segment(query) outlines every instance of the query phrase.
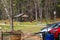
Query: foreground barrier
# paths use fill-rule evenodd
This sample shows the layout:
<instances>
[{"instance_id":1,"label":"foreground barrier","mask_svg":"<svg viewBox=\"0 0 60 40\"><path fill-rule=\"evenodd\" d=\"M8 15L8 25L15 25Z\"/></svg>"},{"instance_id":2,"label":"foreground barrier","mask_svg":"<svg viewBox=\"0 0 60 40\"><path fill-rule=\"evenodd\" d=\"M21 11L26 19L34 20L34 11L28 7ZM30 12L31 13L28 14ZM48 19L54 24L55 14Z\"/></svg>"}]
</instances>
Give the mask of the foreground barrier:
<instances>
[{"instance_id":1,"label":"foreground barrier","mask_svg":"<svg viewBox=\"0 0 60 40\"><path fill-rule=\"evenodd\" d=\"M11 32L2 32L2 40L21 40L21 32L18 32L15 31Z\"/></svg>"},{"instance_id":2,"label":"foreground barrier","mask_svg":"<svg viewBox=\"0 0 60 40\"><path fill-rule=\"evenodd\" d=\"M0 32L1 34L0 33L1 37L1 40L42 40L42 38L40 36L33 33L29 33L29 32L24 33L20 31L14 31L10 32Z\"/></svg>"}]
</instances>

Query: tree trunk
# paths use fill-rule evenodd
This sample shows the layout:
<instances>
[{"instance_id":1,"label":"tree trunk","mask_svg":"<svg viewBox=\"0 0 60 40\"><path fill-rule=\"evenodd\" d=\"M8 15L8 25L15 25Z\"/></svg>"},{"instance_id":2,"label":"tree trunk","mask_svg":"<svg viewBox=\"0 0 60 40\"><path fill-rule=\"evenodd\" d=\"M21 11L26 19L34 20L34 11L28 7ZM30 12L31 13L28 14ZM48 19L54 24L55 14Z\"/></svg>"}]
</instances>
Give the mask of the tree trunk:
<instances>
[{"instance_id":1,"label":"tree trunk","mask_svg":"<svg viewBox=\"0 0 60 40\"><path fill-rule=\"evenodd\" d=\"M38 0L38 2L39 12L40 22L42 25L42 9L41 0Z\"/></svg>"},{"instance_id":2,"label":"tree trunk","mask_svg":"<svg viewBox=\"0 0 60 40\"><path fill-rule=\"evenodd\" d=\"M35 13L36 21L38 20L37 15L38 17L37 13L38 15L37 10L37 0L34 0L35 9Z\"/></svg>"},{"instance_id":3,"label":"tree trunk","mask_svg":"<svg viewBox=\"0 0 60 40\"><path fill-rule=\"evenodd\" d=\"M10 20L11 18L7 9L5 4L4 0L1 0L1 2L2 2L7 15Z\"/></svg>"},{"instance_id":4,"label":"tree trunk","mask_svg":"<svg viewBox=\"0 0 60 40\"><path fill-rule=\"evenodd\" d=\"M45 18L46 24L48 24L48 7L47 2L49 1L45 0L44 8Z\"/></svg>"},{"instance_id":5,"label":"tree trunk","mask_svg":"<svg viewBox=\"0 0 60 40\"><path fill-rule=\"evenodd\" d=\"M11 31L13 31L14 30L13 25L13 2L14 1L10 0L10 12L11 18L10 23Z\"/></svg>"},{"instance_id":6,"label":"tree trunk","mask_svg":"<svg viewBox=\"0 0 60 40\"><path fill-rule=\"evenodd\" d=\"M9 15L9 12L7 8L8 5L6 5L6 0L1 0L1 2L2 2L7 15L10 21L10 26L12 31L13 29L13 24L12 13L12 8L10 7L11 10ZM11 3L11 1L9 2ZM13 4L11 4L11 5L12 5ZM10 15L11 14L11 17Z\"/></svg>"}]
</instances>

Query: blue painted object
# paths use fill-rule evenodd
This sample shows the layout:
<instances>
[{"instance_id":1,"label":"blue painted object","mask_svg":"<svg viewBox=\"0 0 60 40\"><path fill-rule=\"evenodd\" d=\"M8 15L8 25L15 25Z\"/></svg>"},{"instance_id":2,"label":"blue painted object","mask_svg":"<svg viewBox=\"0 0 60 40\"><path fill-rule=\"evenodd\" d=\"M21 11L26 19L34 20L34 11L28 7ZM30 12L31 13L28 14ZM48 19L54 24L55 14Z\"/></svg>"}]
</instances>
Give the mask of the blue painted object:
<instances>
[{"instance_id":1,"label":"blue painted object","mask_svg":"<svg viewBox=\"0 0 60 40\"><path fill-rule=\"evenodd\" d=\"M52 34L46 34L45 36L45 40L54 40L54 35Z\"/></svg>"}]
</instances>

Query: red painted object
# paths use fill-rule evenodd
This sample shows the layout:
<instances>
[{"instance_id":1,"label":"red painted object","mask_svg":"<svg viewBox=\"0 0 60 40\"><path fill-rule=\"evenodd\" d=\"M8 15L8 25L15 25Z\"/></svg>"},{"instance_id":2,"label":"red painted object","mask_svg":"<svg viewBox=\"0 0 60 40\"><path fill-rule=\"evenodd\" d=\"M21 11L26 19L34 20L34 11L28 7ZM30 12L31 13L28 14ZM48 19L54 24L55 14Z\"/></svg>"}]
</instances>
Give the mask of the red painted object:
<instances>
[{"instance_id":1,"label":"red painted object","mask_svg":"<svg viewBox=\"0 0 60 40\"><path fill-rule=\"evenodd\" d=\"M50 32L50 33L54 34L54 37L57 38L60 32L60 27L56 28L54 28L48 32Z\"/></svg>"}]
</instances>

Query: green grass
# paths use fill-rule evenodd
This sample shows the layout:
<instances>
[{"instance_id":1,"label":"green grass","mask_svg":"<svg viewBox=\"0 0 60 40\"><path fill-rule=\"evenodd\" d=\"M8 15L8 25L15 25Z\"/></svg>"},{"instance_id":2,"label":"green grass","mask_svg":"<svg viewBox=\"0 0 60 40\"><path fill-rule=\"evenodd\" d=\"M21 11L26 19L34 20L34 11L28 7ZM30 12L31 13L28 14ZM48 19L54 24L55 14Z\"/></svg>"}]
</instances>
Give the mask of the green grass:
<instances>
[{"instance_id":1,"label":"green grass","mask_svg":"<svg viewBox=\"0 0 60 40\"><path fill-rule=\"evenodd\" d=\"M35 25L40 22L14 22L14 25Z\"/></svg>"},{"instance_id":2,"label":"green grass","mask_svg":"<svg viewBox=\"0 0 60 40\"><path fill-rule=\"evenodd\" d=\"M39 24L39 22L14 22L14 30L21 30L25 32L36 32L41 31L39 30L44 27L41 26L36 24ZM11 27L10 27L8 22L7 21L7 25L0 25L1 28L2 26L2 30L5 31L7 31L5 30L9 31ZM42 24L47 24L45 22ZM34 27L34 25L35 25L35 26Z\"/></svg>"},{"instance_id":3,"label":"green grass","mask_svg":"<svg viewBox=\"0 0 60 40\"><path fill-rule=\"evenodd\" d=\"M24 32L27 31L27 32L37 32L40 31L40 29L42 29L43 27L39 25L36 24L39 24L39 21L36 22L36 21L33 21L33 22L16 22L16 21L14 22L14 30L21 30L24 31ZM0 24L1 27L1 26L3 31L6 31L6 30L9 31L10 30L10 26L9 26L9 20L5 20L7 25L2 25ZM42 24L46 24L46 22L44 21L46 19L42 20L43 22ZM4 22L4 20L0 20L0 23L3 23ZM49 23L53 23L53 22L49 22ZM25 26L25 25L28 25L28 26ZM33 26L33 25L36 25L36 26ZM31 25L32 25L32 26Z\"/></svg>"},{"instance_id":4,"label":"green grass","mask_svg":"<svg viewBox=\"0 0 60 40\"><path fill-rule=\"evenodd\" d=\"M14 23L15 25L14 26L14 30L22 30L24 32L36 32L40 31L41 28L44 28L39 25L37 25L37 22L31 22L33 23L27 22L22 22L20 23ZM10 30L10 26L8 25L0 25L1 28L2 26L2 30L5 31L7 30L8 32Z\"/></svg>"},{"instance_id":5,"label":"green grass","mask_svg":"<svg viewBox=\"0 0 60 40\"><path fill-rule=\"evenodd\" d=\"M14 26L14 30L22 30L24 32L36 32L40 31L41 27L42 28L44 27L34 26L36 27L32 26ZM9 31L10 30L10 26L4 26L0 25L1 26L3 31L7 31L5 30Z\"/></svg>"},{"instance_id":6,"label":"green grass","mask_svg":"<svg viewBox=\"0 0 60 40\"><path fill-rule=\"evenodd\" d=\"M19 26L14 28L16 30L22 29L20 30L30 32L36 32L40 31L41 27L42 28L44 27L34 26L36 27L32 26Z\"/></svg>"}]
</instances>

